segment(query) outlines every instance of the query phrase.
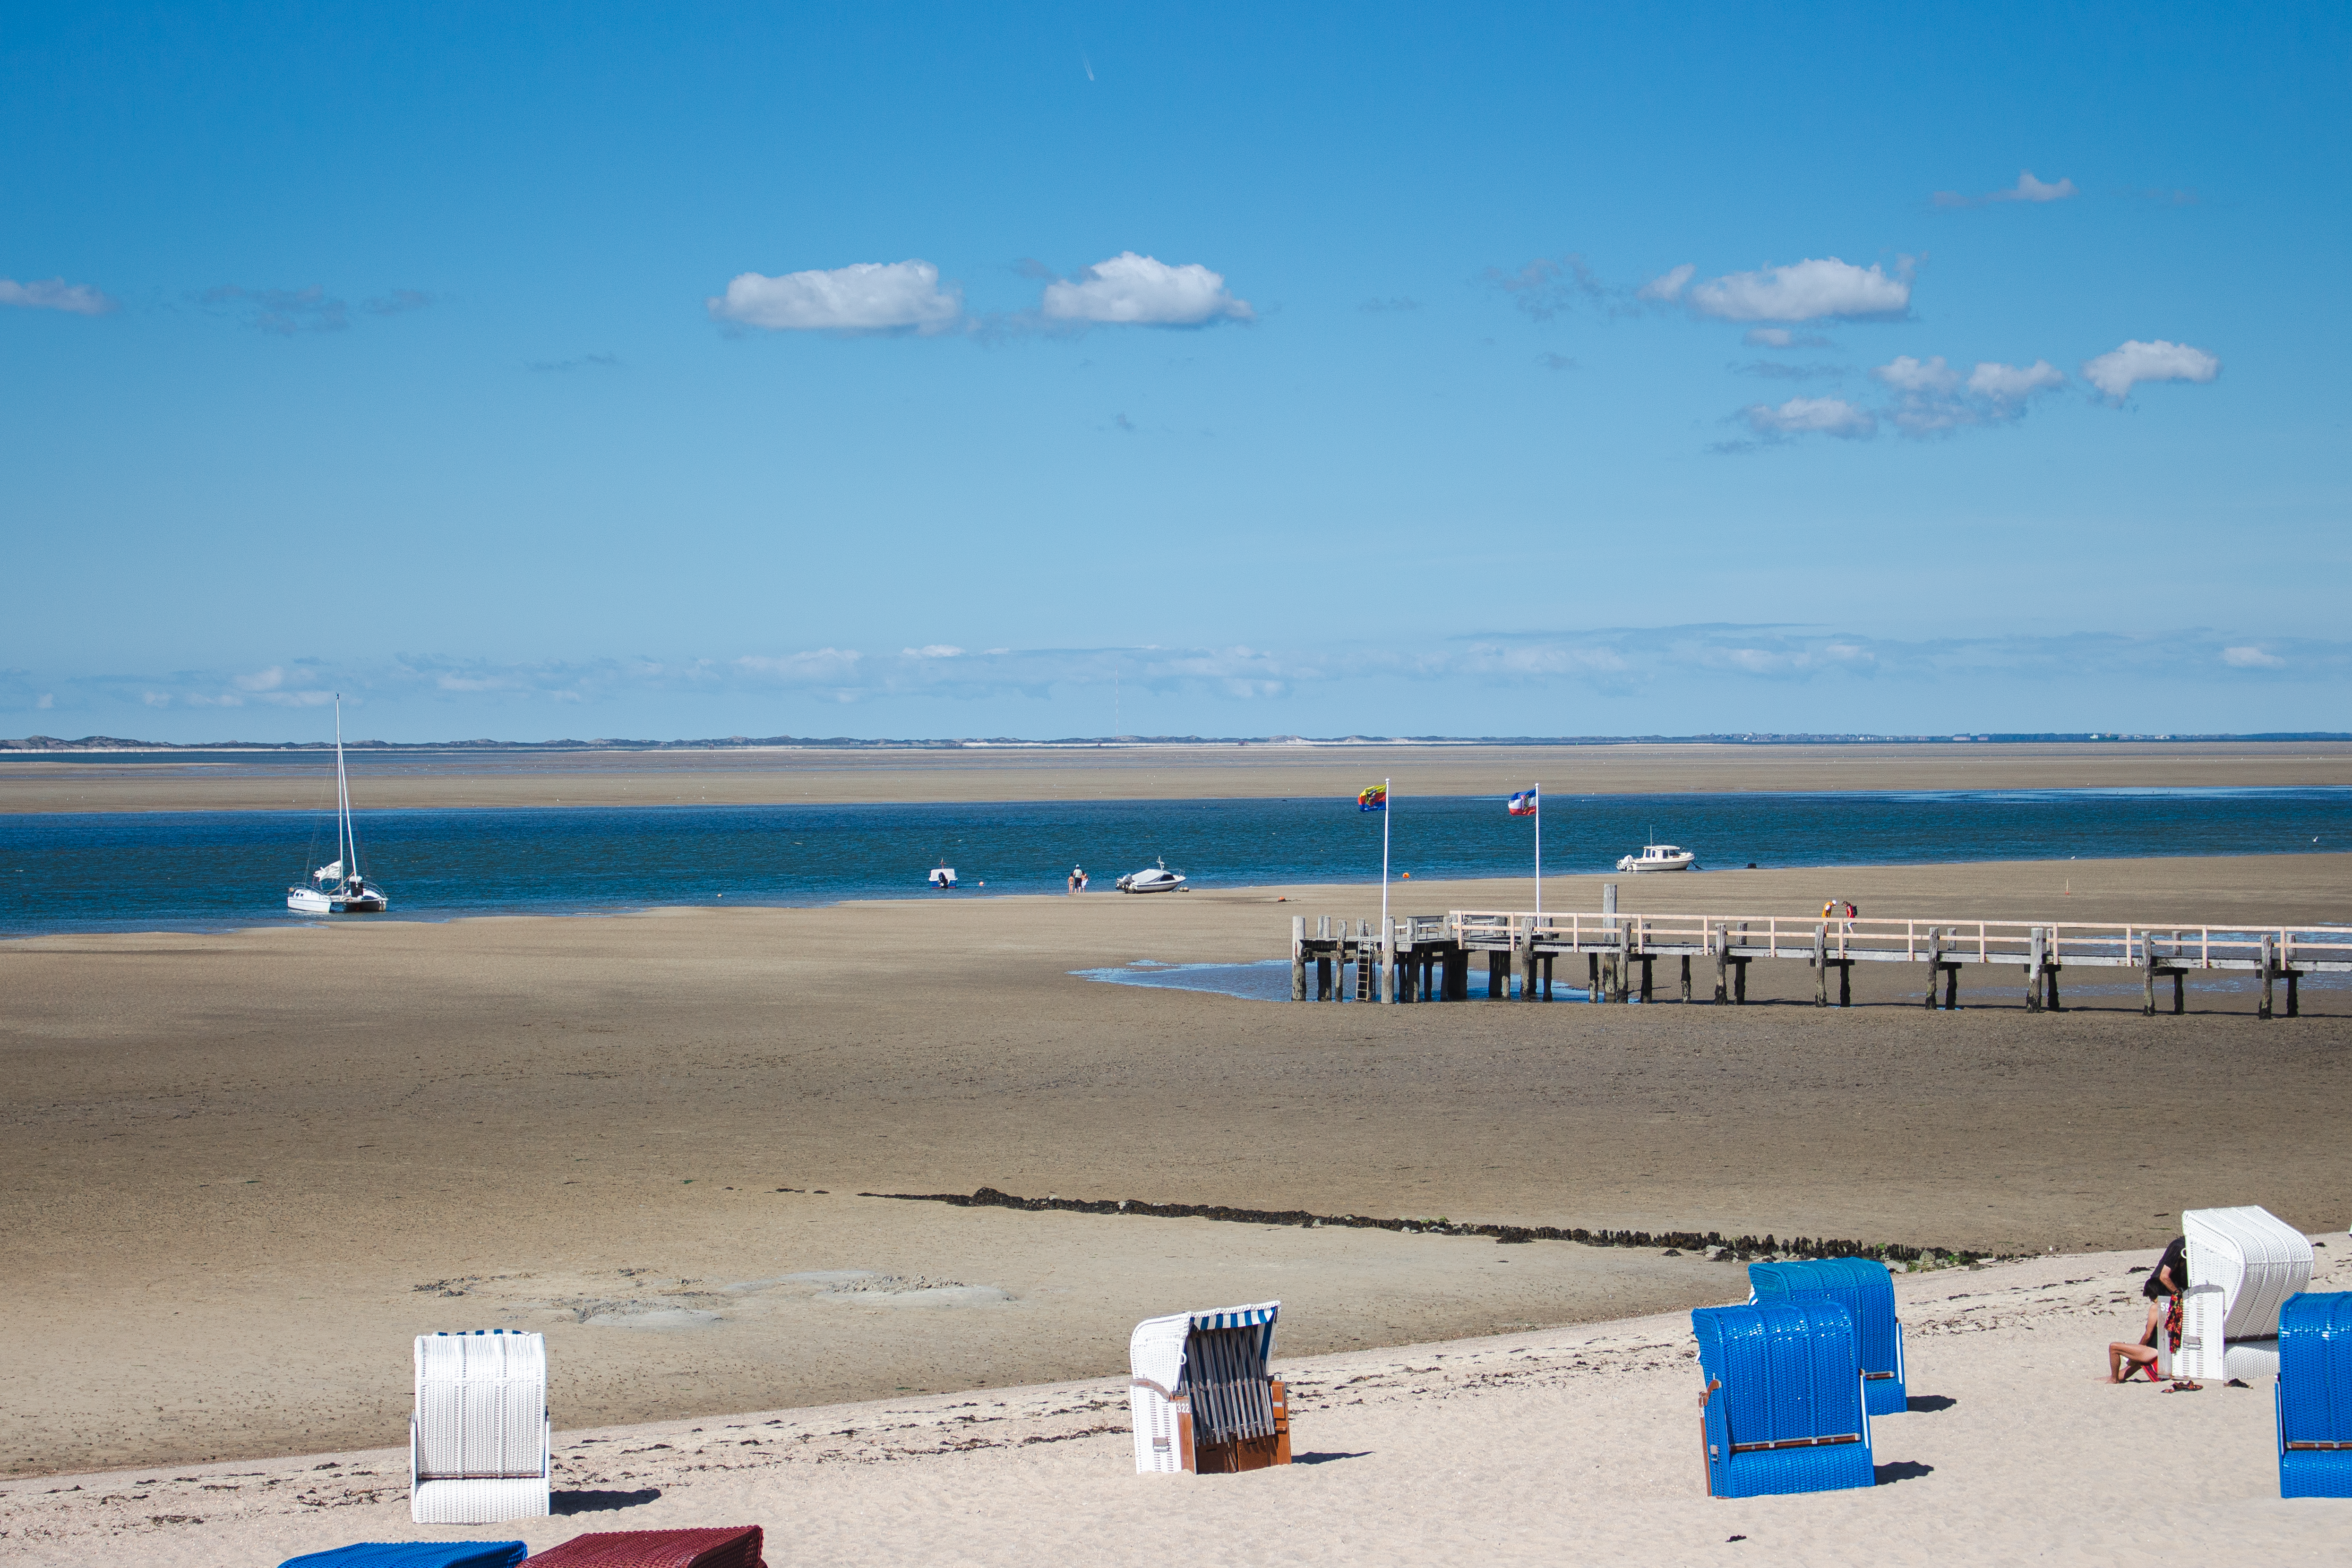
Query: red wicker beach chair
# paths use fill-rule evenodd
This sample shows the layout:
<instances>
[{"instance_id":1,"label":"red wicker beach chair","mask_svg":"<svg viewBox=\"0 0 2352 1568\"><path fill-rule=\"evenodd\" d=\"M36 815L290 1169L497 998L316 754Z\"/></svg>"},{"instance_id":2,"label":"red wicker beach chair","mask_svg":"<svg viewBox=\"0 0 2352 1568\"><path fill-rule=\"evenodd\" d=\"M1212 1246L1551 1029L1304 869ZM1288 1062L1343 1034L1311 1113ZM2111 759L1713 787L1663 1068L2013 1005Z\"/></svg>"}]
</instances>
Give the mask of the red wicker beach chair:
<instances>
[{"instance_id":1,"label":"red wicker beach chair","mask_svg":"<svg viewBox=\"0 0 2352 1568\"><path fill-rule=\"evenodd\" d=\"M588 1533L528 1558L523 1568L764 1568L762 1530L755 1526Z\"/></svg>"}]
</instances>

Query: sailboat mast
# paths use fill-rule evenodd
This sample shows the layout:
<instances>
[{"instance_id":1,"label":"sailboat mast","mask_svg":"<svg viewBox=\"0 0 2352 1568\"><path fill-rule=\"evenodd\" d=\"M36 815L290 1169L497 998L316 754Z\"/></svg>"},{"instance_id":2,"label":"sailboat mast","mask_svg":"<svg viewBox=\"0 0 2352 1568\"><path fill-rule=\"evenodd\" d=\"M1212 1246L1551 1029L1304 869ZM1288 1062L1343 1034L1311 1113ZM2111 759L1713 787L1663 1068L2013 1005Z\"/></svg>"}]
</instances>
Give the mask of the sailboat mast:
<instances>
[{"instance_id":1,"label":"sailboat mast","mask_svg":"<svg viewBox=\"0 0 2352 1568\"><path fill-rule=\"evenodd\" d=\"M340 724L340 696L338 693L335 697L335 731L337 767L339 827L338 854L346 882L356 873L355 846L351 841L348 788Z\"/></svg>"}]
</instances>

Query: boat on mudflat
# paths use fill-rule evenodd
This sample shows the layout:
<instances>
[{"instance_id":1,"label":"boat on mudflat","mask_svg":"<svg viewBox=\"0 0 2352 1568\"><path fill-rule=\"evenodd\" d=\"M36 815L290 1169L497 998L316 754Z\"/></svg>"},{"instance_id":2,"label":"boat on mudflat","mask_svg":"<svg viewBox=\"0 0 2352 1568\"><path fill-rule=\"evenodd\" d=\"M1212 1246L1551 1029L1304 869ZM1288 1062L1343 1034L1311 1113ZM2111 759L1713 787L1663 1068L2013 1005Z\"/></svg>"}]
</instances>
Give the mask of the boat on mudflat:
<instances>
[{"instance_id":1,"label":"boat on mudflat","mask_svg":"<svg viewBox=\"0 0 2352 1568\"><path fill-rule=\"evenodd\" d=\"M1619 872L1633 873L1682 871L1692 869L1696 862L1696 853L1670 844L1647 844L1639 855L1622 856L1616 865Z\"/></svg>"}]
</instances>

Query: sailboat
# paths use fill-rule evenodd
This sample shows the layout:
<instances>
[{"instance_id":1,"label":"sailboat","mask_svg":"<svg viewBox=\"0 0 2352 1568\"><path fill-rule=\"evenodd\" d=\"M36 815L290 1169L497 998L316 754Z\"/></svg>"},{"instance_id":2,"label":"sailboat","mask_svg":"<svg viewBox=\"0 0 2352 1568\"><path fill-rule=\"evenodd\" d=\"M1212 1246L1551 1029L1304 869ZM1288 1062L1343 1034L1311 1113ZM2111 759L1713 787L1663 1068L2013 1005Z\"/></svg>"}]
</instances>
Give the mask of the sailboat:
<instances>
[{"instance_id":1,"label":"sailboat","mask_svg":"<svg viewBox=\"0 0 2352 1568\"><path fill-rule=\"evenodd\" d=\"M335 726L338 841L336 860L313 871L307 883L288 888L288 908L304 914L377 913L389 907L385 893L366 879L360 870L356 840L352 828L349 788L340 727L340 695L335 699Z\"/></svg>"}]
</instances>

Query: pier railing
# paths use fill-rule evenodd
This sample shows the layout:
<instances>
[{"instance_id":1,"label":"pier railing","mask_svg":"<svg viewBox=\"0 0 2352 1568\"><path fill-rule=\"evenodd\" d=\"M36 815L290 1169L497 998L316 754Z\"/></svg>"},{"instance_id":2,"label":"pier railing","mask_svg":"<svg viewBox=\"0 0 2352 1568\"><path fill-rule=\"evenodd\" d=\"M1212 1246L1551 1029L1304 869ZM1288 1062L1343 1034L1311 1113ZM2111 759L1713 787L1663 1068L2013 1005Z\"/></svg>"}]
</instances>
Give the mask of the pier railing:
<instances>
[{"instance_id":1,"label":"pier railing","mask_svg":"<svg viewBox=\"0 0 2352 1568\"><path fill-rule=\"evenodd\" d=\"M2108 923L1574 912L1454 911L1445 915L1443 936L1466 947L1585 953L1811 959L1818 954L1836 961L1958 963L2260 970L2268 965L2322 971L2352 971L2352 926Z\"/></svg>"}]
</instances>

